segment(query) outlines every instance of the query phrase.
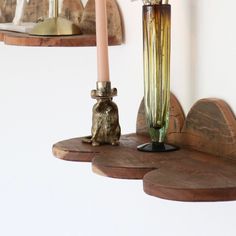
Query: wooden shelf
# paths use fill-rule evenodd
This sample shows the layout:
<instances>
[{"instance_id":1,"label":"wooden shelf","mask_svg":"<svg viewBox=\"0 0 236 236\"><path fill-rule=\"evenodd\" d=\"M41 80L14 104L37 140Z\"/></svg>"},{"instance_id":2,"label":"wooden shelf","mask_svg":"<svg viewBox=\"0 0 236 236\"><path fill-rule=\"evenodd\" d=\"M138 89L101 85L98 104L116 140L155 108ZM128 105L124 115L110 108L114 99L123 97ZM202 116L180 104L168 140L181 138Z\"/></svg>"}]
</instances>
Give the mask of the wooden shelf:
<instances>
[{"instance_id":1,"label":"wooden shelf","mask_svg":"<svg viewBox=\"0 0 236 236\"><path fill-rule=\"evenodd\" d=\"M71 36L55 37L31 36L27 34L10 32L8 31L0 31L0 41L2 41L6 44L8 45L23 46L35 46L56 47L75 47L92 46L96 46L96 35L83 35ZM119 45L122 43L118 37L112 36L113 37L109 37L109 45L113 46L115 45Z\"/></svg>"},{"instance_id":2,"label":"wooden shelf","mask_svg":"<svg viewBox=\"0 0 236 236\"><path fill-rule=\"evenodd\" d=\"M93 147L87 144L82 143L82 138L77 138L60 142L53 146L53 152L55 156L64 160L81 161L91 161L94 173L109 177L125 179L143 179L144 191L148 194L165 199L183 201L223 201L236 200L236 121L234 115L226 103L221 100L215 99L205 99L201 100L195 104L185 119L182 109L177 99L172 94L171 101L171 110L170 125L167 137L167 142L177 145L181 147L179 151L167 153L147 153L136 151L138 145L149 141L144 120L144 106L142 102L138 115L137 128L137 133L122 136L120 146L116 147L109 146Z\"/></svg>"},{"instance_id":3,"label":"wooden shelf","mask_svg":"<svg viewBox=\"0 0 236 236\"><path fill-rule=\"evenodd\" d=\"M103 146L98 148L82 143L82 139L76 138L55 144L53 149L54 155L61 159L75 161L92 161L93 172L108 177L124 179L144 179L144 188L145 192L151 195L171 200L190 201L223 201L236 199L236 162L233 160L225 159L197 151L186 149L181 149L177 152L163 153L145 153L137 151L137 145L147 142L149 138L141 135L133 134L122 136L120 147Z\"/></svg>"},{"instance_id":4,"label":"wooden shelf","mask_svg":"<svg viewBox=\"0 0 236 236\"><path fill-rule=\"evenodd\" d=\"M74 1L68 1L64 2L62 10L62 17L67 17L67 19L70 14L70 20L73 20L74 23L79 25L80 28L84 35L79 36L57 37L39 37L31 36L27 34L17 33L1 30L0 33L0 41L4 41L6 45L29 46L38 46L71 47L94 46L96 45L95 12L95 5L94 0L89 0L84 7L82 3L74 3ZM121 45L123 42L123 38L122 19L119 8L115 0L108 0L107 3L108 27L108 35L112 35L109 38L109 45ZM29 3L26 8L24 16L24 22L36 22L40 15L42 18L46 18L48 14L48 1L38 1L34 0ZM14 3L5 8L0 9L2 17L2 23L9 24L9 16L14 15L15 11L16 3ZM5 26L0 29L16 29L16 26L7 28ZM17 28L19 31L20 26Z\"/></svg>"}]
</instances>

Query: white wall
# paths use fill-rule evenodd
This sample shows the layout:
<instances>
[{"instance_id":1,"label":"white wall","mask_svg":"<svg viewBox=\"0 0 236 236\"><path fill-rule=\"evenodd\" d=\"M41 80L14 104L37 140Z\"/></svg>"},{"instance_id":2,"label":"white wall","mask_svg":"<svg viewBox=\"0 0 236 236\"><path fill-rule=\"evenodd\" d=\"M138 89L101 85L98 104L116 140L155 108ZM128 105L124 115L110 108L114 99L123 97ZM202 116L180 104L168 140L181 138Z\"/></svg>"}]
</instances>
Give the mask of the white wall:
<instances>
[{"instance_id":1,"label":"white wall","mask_svg":"<svg viewBox=\"0 0 236 236\"><path fill-rule=\"evenodd\" d=\"M96 75L96 48L37 48L9 47L2 44L0 50L1 77L0 82L0 145L1 149L0 164L0 236L7 236L96 236L152 236L156 235L165 236L236 236L235 217L236 206L235 202L221 203L185 203L166 201L143 194L141 181L125 181L106 178L94 175L89 164L64 162L54 158L51 153L52 144L60 140L89 134L91 123L91 109L94 102L89 98L90 90L95 87ZM189 110L192 103L202 97L215 96L227 100L236 112L236 102L234 90L236 85L234 68L236 52L236 28L234 24L236 17L234 11L236 4L233 0L226 2L218 0L173 1L172 89L183 105L185 112ZM134 132L137 110L143 93L142 78L142 43L141 20L141 2L132 2L125 0L118 0L124 17L126 37L126 44L110 48L110 60L112 84L118 88L119 95L115 100L119 106L123 133Z\"/></svg>"}]
</instances>

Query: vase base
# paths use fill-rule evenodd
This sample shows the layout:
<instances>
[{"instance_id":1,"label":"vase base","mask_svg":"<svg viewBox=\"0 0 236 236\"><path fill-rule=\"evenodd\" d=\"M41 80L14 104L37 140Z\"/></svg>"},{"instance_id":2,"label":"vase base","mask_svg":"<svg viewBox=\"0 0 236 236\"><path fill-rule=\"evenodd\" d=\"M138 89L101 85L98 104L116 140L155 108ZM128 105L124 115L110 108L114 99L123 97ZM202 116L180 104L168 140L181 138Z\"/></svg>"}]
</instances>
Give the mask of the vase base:
<instances>
[{"instance_id":1,"label":"vase base","mask_svg":"<svg viewBox=\"0 0 236 236\"><path fill-rule=\"evenodd\" d=\"M161 143L156 143L152 142L154 143L148 143L141 145L137 147L138 150L144 152L170 152L179 150L179 148L175 146L169 144Z\"/></svg>"}]
</instances>

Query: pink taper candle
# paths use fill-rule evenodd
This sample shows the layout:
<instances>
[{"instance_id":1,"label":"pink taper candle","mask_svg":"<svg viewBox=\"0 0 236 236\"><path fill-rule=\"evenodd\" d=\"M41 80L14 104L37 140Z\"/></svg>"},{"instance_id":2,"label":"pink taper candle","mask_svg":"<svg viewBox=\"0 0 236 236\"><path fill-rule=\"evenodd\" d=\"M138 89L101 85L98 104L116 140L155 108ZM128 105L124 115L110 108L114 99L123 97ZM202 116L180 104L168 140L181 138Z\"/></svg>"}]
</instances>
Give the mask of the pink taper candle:
<instances>
[{"instance_id":1,"label":"pink taper candle","mask_svg":"<svg viewBox=\"0 0 236 236\"><path fill-rule=\"evenodd\" d=\"M95 0L96 14L96 28L97 48L97 54L98 74L98 82L110 81L109 80L109 70L108 49L108 43L107 22L106 0Z\"/></svg>"}]
</instances>

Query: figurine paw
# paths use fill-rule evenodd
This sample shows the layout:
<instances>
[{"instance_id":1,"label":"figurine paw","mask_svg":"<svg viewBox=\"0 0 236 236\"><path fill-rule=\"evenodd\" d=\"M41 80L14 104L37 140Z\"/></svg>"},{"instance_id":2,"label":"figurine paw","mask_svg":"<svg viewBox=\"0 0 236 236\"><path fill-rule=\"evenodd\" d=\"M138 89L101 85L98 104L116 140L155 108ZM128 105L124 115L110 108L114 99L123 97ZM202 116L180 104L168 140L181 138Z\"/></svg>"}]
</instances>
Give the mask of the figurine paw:
<instances>
[{"instance_id":1,"label":"figurine paw","mask_svg":"<svg viewBox=\"0 0 236 236\"><path fill-rule=\"evenodd\" d=\"M101 145L99 144L101 143L93 141L92 144L92 146L96 147Z\"/></svg>"},{"instance_id":2,"label":"figurine paw","mask_svg":"<svg viewBox=\"0 0 236 236\"><path fill-rule=\"evenodd\" d=\"M118 146L119 145L119 141L115 140L117 141L113 141L112 144L111 142L112 146Z\"/></svg>"},{"instance_id":3,"label":"figurine paw","mask_svg":"<svg viewBox=\"0 0 236 236\"><path fill-rule=\"evenodd\" d=\"M91 144L92 142L91 136L87 136L89 137L84 137L82 140L83 143L86 143Z\"/></svg>"}]
</instances>

